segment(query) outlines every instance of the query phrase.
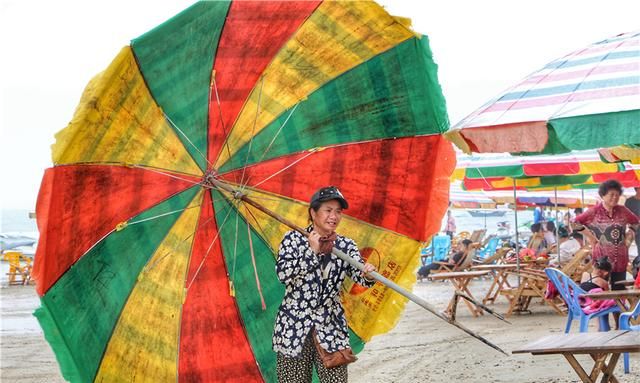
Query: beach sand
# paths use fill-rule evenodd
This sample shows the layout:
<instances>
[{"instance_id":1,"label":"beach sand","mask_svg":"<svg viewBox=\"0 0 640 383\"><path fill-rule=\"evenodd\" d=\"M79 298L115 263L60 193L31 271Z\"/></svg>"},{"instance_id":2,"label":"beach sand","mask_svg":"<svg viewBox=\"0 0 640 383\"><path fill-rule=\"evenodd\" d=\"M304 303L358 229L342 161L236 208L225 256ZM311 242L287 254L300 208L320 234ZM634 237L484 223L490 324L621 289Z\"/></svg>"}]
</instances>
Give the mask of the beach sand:
<instances>
[{"instance_id":1,"label":"beach sand","mask_svg":"<svg viewBox=\"0 0 640 383\"><path fill-rule=\"evenodd\" d=\"M503 355L436 317L413 303L409 303L398 325L387 334L373 338L359 355L359 360L349 367L350 382L357 383L398 382L579 382L578 377L565 360L560 355L544 356L533 356L529 354ZM49 383L64 382L59 372L55 358L31 312L40 304L33 286L11 286L0 289L1 329L0 381L22 383ZM550 334L562 334L567 318L556 314L551 309L536 302L531 304L532 315L511 316L511 324L504 323L489 315L475 318L461 304L458 309L458 319L461 323L484 336L508 352L540 337ZM453 290L450 282L424 282L416 283L414 292L425 299L440 310L445 308ZM623 375L622 357L616 368L616 376L623 382L640 382L640 354L631 354L631 374ZM471 290L478 297L482 297L488 288L490 280L480 280L471 282ZM506 300L501 297L493 307L498 312L504 313L507 308ZM579 358L579 362L587 362L587 358Z\"/></svg>"}]
</instances>

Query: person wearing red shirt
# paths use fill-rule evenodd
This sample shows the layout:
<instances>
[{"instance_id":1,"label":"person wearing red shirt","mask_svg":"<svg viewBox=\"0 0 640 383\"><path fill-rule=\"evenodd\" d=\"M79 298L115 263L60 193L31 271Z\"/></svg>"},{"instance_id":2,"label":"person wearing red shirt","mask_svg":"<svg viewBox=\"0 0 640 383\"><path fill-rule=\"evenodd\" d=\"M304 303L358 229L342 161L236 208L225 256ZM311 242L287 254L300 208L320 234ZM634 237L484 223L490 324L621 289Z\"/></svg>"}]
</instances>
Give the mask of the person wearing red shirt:
<instances>
[{"instance_id":1,"label":"person wearing red shirt","mask_svg":"<svg viewBox=\"0 0 640 383\"><path fill-rule=\"evenodd\" d=\"M629 260L628 247L633 242L635 231L639 227L640 219L634 213L624 206L618 205L619 199L622 193L622 186L617 180L607 180L600 185L598 193L602 199L596 206L575 217L574 222L586 226L583 232L593 247L592 260L593 264L600 258L607 257L613 266L610 275L610 285L612 290L625 290L624 286L615 283L626 279L626 271ZM619 313L613 313L617 329L619 322Z\"/></svg>"},{"instance_id":2,"label":"person wearing red shirt","mask_svg":"<svg viewBox=\"0 0 640 383\"><path fill-rule=\"evenodd\" d=\"M607 257L612 264L611 283L612 290L624 289L624 286L616 285L615 282L626 279L626 271L629 260L628 248L633 239L640 220L634 213L627 208L618 204L622 189L621 184L615 180L608 180L601 184L598 192L603 201L594 207L575 217L574 222L586 226L584 233L593 247L592 263L603 257Z\"/></svg>"}]
</instances>

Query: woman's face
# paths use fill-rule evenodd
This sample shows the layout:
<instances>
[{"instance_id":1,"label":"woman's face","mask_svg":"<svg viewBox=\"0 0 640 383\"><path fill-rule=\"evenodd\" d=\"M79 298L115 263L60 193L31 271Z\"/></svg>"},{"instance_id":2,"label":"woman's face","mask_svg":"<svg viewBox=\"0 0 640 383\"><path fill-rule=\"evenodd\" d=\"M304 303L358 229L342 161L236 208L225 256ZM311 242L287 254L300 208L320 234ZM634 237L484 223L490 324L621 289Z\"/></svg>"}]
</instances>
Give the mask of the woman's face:
<instances>
[{"instance_id":1,"label":"woman's face","mask_svg":"<svg viewBox=\"0 0 640 383\"><path fill-rule=\"evenodd\" d=\"M602 197L602 199L605 206L605 207L609 208L613 208L613 207L618 205L620 194L617 190L611 189Z\"/></svg>"},{"instance_id":2,"label":"woman's face","mask_svg":"<svg viewBox=\"0 0 640 383\"><path fill-rule=\"evenodd\" d=\"M312 218L314 229L320 233L320 234L327 235L335 231L340 223L342 216L342 208L338 200L329 200L322 203L317 211L312 209L310 210Z\"/></svg>"}]
</instances>

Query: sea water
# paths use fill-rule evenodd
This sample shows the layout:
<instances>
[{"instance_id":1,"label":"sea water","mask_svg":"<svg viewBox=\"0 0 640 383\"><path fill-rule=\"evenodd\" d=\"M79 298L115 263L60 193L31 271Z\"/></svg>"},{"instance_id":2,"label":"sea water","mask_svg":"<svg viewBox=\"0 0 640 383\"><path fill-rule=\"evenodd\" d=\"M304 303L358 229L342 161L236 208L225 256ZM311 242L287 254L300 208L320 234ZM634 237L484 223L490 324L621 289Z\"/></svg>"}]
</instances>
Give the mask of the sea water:
<instances>
[{"instance_id":1,"label":"sea water","mask_svg":"<svg viewBox=\"0 0 640 383\"><path fill-rule=\"evenodd\" d=\"M468 231L470 234L475 230L486 229L487 235L494 234L498 231L498 224L501 222L507 222L511 231L515 232L516 222L515 224L516 213L512 210L504 209L498 209L505 212L504 216L473 217L467 209L451 209L454 218L456 223L456 232ZM517 214L519 233L526 234L530 233L530 227L533 222L533 210L519 210ZM443 231L446 224L446 215L443 219L441 228Z\"/></svg>"},{"instance_id":2,"label":"sea water","mask_svg":"<svg viewBox=\"0 0 640 383\"><path fill-rule=\"evenodd\" d=\"M29 217L30 210L24 209L2 209L0 219L0 233L14 233L37 234L38 231L35 219Z\"/></svg>"},{"instance_id":3,"label":"sea water","mask_svg":"<svg viewBox=\"0 0 640 383\"><path fill-rule=\"evenodd\" d=\"M20 251L25 255L32 256L35 252L35 248L39 235L35 219L30 217L28 209L2 209L0 212L0 249L5 250L13 250Z\"/></svg>"}]
</instances>

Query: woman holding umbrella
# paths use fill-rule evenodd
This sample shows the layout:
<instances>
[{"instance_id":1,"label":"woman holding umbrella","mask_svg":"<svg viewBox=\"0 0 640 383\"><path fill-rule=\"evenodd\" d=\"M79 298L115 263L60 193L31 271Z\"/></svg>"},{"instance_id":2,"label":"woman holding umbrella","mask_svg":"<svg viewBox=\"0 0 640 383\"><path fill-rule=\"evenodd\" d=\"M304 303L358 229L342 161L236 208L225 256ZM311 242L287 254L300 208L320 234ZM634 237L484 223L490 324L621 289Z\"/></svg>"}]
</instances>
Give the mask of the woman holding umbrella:
<instances>
[{"instance_id":1,"label":"woman holding umbrella","mask_svg":"<svg viewBox=\"0 0 640 383\"><path fill-rule=\"evenodd\" d=\"M307 236L297 231L290 231L286 233L280 245L276 267L277 278L286 286L285 295L276 318L273 336L273 348L277 353L277 375L280 382L311 382L313 369L315 367L321 382L347 382L347 364L356 360L350 349L348 328L340 297L344 276L349 275L355 282L369 288L376 282L367 278L367 274L377 269L373 265L363 262L355 242L351 239L337 234L336 230L342 218L342 211L348 208L347 201L335 186L320 188L311 198L309 212L310 225L306 228ZM364 265L363 272L332 254L333 246Z\"/></svg>"}]
</instances>

